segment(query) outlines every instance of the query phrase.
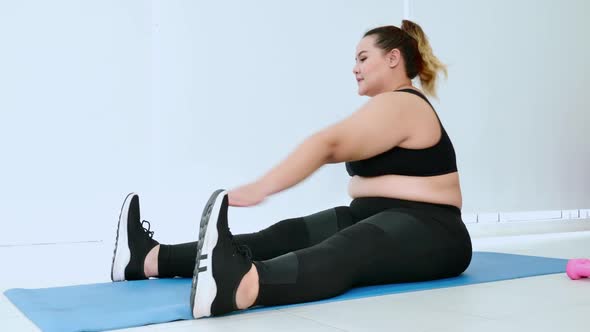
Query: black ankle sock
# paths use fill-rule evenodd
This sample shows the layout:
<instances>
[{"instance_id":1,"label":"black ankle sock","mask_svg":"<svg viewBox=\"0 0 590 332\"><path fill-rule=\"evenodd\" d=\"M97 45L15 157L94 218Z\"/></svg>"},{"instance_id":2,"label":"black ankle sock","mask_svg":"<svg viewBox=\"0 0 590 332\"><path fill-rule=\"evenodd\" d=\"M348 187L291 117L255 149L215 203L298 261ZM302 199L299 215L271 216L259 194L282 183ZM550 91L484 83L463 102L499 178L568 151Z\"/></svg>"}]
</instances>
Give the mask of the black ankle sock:
<instances>
[{"instance_id":1,"label":"black ankle sock","mask_svg":"<svg viewBox=\"0 0 590 332\"><path fill-rule=\"evenodd\" d=\"M193 275L197 250L197 242L191 242L189 243L170 245L160 245L158 260L158 277L162 278L183 277L192 277Z\"/></svg>"}]
</instances>

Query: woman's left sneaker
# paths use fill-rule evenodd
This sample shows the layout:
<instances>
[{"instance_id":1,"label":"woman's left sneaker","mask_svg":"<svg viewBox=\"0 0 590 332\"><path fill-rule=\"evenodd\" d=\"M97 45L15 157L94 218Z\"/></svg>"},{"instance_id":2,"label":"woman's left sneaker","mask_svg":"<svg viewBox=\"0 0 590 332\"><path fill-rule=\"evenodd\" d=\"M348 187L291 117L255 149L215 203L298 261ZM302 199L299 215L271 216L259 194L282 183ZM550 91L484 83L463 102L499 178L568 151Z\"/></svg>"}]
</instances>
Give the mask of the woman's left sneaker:
<instances>
[{"instance_id":1,"label":"woman's left sneaker","mask_svg":"<svg viewBox=\"0 0 590 332\"><path fill-rule=\"evenodd\" d=\"M152 248L159 244L153 237L154 232L150 230L150 225L148 221L140 221L140 215L139 196L134 193L130 193L126 197L122 207L118 223L116 240L111 270L111 281L138 280L147 279L144 273L144 262L147 255ZM147 223L147 229L143 226Z\"/></svg>"},{"instance_id":2,"label":"woman's left sneaker","mask_svg":"<svg viewBox=\"0 0 590 332\"><path fill-rule=\"evenodd\" d=\"M251 254L246 246L236 244L229 229L227 216L228 206L227 192L223 190L217 190L211 196L204 209L200 223L198 247L195 267L193 275L191 295L191 307L194 318L221 315L238 309L236 302L236 295L238 287L243 277L252 267Z\"/></svg>"}]
</instances>

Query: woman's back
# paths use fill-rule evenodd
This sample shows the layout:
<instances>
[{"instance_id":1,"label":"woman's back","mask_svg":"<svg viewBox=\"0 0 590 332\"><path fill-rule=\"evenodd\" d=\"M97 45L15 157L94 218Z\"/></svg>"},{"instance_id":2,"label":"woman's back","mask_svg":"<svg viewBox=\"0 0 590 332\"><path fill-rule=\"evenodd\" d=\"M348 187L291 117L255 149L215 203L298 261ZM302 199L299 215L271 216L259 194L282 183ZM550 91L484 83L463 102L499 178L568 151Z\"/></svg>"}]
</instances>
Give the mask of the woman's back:
<instances>
[{"instance_id":1,"label":"woman's back","mask_svg":"<svg viewBox=\"0 0 590 332\"><path fill-rule=\"evenodd\" d=\"M408 97L412 99L403 105L408 108L404 125L409 127L410 135L397 146L376 156L366 159L347 163L347 171L352 177L349 184L349 193L353 198L378 196L452 205L462 208L462 199L454 149L450 140L442 124L433 108L421 92L415 89L402 89L397 91L414 95Z\"/></svg>"}]
</instances>

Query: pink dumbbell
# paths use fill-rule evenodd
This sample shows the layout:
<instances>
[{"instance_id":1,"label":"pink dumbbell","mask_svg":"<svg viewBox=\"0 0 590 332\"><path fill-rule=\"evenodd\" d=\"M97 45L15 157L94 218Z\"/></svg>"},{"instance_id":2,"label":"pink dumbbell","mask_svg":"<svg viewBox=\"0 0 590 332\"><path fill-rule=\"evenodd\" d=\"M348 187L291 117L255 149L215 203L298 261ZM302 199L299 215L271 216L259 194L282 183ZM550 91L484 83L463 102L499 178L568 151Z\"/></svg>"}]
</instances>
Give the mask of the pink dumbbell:
<instances>
[{"instance_id":1,"label":"pink dumbbell","mask_svg":"<svg viewBox=\"0 0 590 332\"><path fill-rule=\"evenodd\" d=\"M567 275L573 280L576 280L581 278L590 276L590 259L572 259L567 262L566 271Z\"/></svg>"}]
</instances>

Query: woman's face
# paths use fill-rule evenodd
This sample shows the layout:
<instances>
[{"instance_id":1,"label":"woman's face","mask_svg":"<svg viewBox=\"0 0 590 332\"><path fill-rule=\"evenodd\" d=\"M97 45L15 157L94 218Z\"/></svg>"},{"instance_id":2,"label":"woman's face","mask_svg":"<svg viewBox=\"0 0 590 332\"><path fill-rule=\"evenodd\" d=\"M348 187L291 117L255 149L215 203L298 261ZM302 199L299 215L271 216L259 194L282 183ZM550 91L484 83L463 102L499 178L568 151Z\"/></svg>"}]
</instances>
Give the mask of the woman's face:
<instances>
[{"instance_id":1,"label":"woman's face","mask_svg":"<svg viewBox=\"0 0 590 332\"><path fill-rule=\"evenodd\" d=\"M361 39L356 49L355 61L356 61L353 71L358 85L358 95L374 96L382 92L387 83L391 78L391 72L390 63L382 50L374 45L375 40L375 36L370 35Z\"/></svg>"}]
</instances>

